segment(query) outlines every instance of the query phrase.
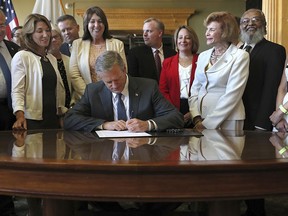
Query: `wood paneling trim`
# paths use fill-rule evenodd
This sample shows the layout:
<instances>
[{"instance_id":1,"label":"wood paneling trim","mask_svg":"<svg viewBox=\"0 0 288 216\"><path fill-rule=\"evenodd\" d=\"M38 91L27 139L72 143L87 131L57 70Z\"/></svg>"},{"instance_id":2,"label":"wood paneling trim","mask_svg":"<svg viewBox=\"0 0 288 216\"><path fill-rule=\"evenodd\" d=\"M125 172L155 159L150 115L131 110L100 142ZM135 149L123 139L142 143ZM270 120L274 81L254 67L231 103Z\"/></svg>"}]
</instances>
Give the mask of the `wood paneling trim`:
<instances>
[{"instance_id":1,"label":"wood paneling trim","mask_svg":"<svg viewBox=\"0 0 288 216\"><path fill-rule=\"evenodd\" d=\"M191 8L168 8L158 9L160 8L155 9L151 8L147 9L133 8L103 8L108 20L109 24L109 29L113 31L137 32L140 31L142 32L143 22L146 18L153 17L160 19L165 25L165 34L173 33L179 26L183 25L187 25L190 17L195 13L195 9ZM82 17L85 12L85 9L76 9L76 14Z\"/></svg>"}]
</instances>

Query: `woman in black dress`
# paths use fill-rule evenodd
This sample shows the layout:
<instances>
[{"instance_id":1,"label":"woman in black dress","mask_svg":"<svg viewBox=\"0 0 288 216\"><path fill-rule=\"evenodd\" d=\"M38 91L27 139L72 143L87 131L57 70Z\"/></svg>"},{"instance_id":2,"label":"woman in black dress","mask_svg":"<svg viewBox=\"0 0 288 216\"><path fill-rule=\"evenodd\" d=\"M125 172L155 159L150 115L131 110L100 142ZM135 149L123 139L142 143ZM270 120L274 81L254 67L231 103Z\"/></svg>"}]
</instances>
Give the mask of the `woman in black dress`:
<instances>
[{"instance_id":1,"label":"woman in black dress","mask_svg":"<svg viewBox=\"0 0 288 216\"><path fill-rule=\"evenodd\" d=\"M63 115L67 110L65 106L65 90L64 85L57 67L57 59L51 54L47 53L51 44L52 37L51 34L51 27L50 23L46 17L39 14L32 14L27 17L22 30L23 34L23 43L24 49L19 52L13 57L11 66L12 82L12 104L14 113L16 116L16 121L13 126L13 129L44 129L59 128L60 126L59 116Z\"/></svg>"}]
</instances>

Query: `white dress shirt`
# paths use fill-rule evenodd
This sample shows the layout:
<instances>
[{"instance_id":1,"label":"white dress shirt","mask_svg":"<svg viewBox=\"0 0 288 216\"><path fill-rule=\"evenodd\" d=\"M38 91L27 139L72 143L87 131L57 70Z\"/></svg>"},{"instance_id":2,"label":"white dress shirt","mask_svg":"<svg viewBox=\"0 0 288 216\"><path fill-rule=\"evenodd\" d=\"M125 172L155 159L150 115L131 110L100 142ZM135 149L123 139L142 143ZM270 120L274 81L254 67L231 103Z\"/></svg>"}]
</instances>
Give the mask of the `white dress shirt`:
<instances>
[{"instance_id":1,"label":"white dress shirt","mask_svg":"<svg viewBox=\"0 0 288 216\"><path fill-rule=\"evenodd\" d=\"M128 89L129 79L127 75L126 76L126 81L123 91L121 92L122 94L122 99L125 107L127 119L130 119L131 115L131 113L129 111L129 94ZM117 95L116 93L112 93L112 101L113 105L114 119L115 121L118 120L117 105Z\"/></svg>"},{"instance_id":2,"label":"white dress shirt","mask_svg":"<svg viewBox=\"0 0 288 216\"><path fill-rule=\"evenodd\" d=\"M163 43L159 49L158 48L159 52L159 56L161 60L161 66L163 64L164 58ZM153 54L154 57L155 55L155 51L158 49L154 48L151 47Z\"/></svg>"},{"instance_id":3,"label":"white dress shirt","mask_svg":"<svg viewBox=\"0 0 288 216\"><path fill-rule=\"evenodd\" d=\"M180 98L183 99L188 99L189 95L188 96L189 92L190 80L191 74L192 64L187 67L183 67L183 66L179 64L179 74L180 92Z\"/></svg>"}]
</instances>

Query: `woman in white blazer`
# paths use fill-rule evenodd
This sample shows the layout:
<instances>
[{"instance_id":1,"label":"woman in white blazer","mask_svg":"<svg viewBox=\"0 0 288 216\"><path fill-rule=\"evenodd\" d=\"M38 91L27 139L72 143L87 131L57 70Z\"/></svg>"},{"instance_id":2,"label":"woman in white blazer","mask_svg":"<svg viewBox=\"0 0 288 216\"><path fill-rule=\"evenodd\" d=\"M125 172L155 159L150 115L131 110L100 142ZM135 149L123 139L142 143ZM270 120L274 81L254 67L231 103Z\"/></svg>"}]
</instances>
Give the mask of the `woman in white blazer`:
<instances>
[{"instance_id":1,"label":"woman in white blazer","mask_svg":"<svg viewBox=\"0 0 288 216\"><path fill-rule=\"evenodd\" d=\"M211 129L242 130L244 125L245 113L242 97L245 88L249 73L249 54L245 51L237 48L234 44L238 40L239 32L239 28L234 16L226 12L212 12L206 19L203 24L207 27L206 34L207 44L214 47L203 52L199 56L193 84L191 88L191 95L189 99L190 112L193 117L193 121L196 129L202 130L206 128Z\"/></svg>"},{"instance_id":2,"label":"woman in white blazer","mask_svg":"<svg viewBox=\"0 0 288 216\"><path fill-rule=\"evenodd\" d=\"M73 43L71 55L70 60L70 65L69 69L71 77L72 85L75 90L75 95L76 101L80 99L83 94L87 84L98 81L98 79L96 75L95 66L96 59L102 52L110 50L116 51L120 54L124 61L127 68L126 58L124 48L124 43L121 41L112 37L109 32L108 22L106 16L104 12L101 8L95 6L87 9L84 15L84 24L83 22L84 30L83 37L74 41Z\"/></svg>"},{"instance_id":3,"label":"woman in white blazer","mask_svg":"<svg viewBox=\"0 0 288 216\"><path fill-rule=\"evenodd\" d=\"M39 14L32 14L27 17L22 30L23 34L23 43L24 49L15 54L12 60L11 65L12 91L11 91L13 111L16 116L16 121L13 126L13 129L37 129L60 128L59 114L60 115L64 114L67 110L65 106L65 94L64 85L57 67L57 61L55 57L47 52L51 44L51 27L50 23L46 17Z\"/></svg>"}]
</instances>

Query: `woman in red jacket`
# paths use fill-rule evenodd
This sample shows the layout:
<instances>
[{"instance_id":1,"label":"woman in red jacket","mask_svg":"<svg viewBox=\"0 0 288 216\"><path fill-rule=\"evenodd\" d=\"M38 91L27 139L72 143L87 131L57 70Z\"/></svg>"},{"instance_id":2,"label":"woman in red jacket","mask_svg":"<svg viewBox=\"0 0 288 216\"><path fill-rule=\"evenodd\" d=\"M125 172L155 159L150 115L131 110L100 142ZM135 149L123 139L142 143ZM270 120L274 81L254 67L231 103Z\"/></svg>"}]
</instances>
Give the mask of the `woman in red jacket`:
<instances>
[{"instance_id":1,"label":"woman in red jacket","mask_svg":"<svg viewBox=\"0 0 288 216\"><path fill-rule=\"evenodd\" d=\"M183 25L176 30L174 36L175 42L178 52L176 55L165 59L163 63L160 79L159 86L160 90L165 97L167 99L184 115L185 127L193 127L191 116L189 111L188 98L190 95L190 90L194 77L197 61L198 56L199 42L198 37L195 31L189 26Z\"/></svg>"}]
</instances>

